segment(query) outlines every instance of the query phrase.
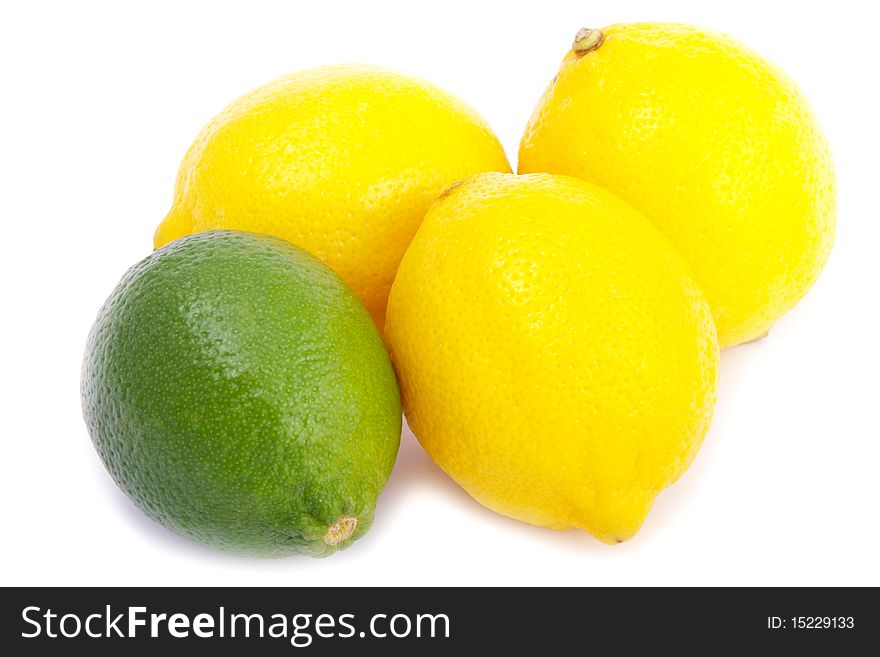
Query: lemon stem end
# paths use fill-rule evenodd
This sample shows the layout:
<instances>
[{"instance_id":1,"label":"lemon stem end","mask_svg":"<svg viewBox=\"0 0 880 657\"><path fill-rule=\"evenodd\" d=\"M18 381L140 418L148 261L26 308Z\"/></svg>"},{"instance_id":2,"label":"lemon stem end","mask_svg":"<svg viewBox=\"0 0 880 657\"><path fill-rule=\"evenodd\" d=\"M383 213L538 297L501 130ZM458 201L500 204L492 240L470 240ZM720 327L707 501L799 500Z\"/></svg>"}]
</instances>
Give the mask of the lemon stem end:
<instances>
[{"instance_id":1,"label":"lemon stem end","mask_svg":"<svg viewBox=\"0 0 880 657\"><path fill-rule=\"evenodd\" d=\"M577 32L571 49L580 56L597 49L601 46L604 41L604 34L600 29L582 28Z\"/></svg>"}]
</instances>

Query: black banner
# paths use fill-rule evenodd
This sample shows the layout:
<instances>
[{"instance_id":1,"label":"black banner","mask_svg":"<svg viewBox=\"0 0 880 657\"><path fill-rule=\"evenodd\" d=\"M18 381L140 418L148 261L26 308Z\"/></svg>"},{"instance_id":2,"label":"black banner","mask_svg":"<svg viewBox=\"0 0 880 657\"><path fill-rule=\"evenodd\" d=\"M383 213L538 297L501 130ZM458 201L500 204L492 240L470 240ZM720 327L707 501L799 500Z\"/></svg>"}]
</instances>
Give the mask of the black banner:
<instances>
[{"instance_id":1,"label":"black banner","mask_svg":"<svg viewBox=\"0 0 880 657\"><path fill-rule=\"evenodd\" d=\"M658 650L702 654L754 647L851 655L855 649L876 651L880 610L874 589L612 589L308 588L240 589L8 588L2 590L2 647L5 655L62 654L71 649L85 649L91 655L120 655L137 648L160 649L163 655L194 655L205 649L220 654L296 654L333 655L352 650L381 651L383 655L446 655L459 648L492 649L492 653L530 654L565 648L585 655L600 647L625 655L652 645Z\"/></svg>"}]
</instances>

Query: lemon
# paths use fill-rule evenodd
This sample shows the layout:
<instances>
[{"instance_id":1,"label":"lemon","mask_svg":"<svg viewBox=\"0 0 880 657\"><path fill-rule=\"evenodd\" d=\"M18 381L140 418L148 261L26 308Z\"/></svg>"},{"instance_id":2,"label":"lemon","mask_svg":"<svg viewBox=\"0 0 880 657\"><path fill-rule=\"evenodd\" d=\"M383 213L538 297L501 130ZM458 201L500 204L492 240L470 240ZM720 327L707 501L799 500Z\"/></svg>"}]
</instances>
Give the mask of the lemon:
<instances>
[{"instance_id":1,"label":"lemon","mask_svg":"<svg viewBox=\"0 0 880 657\"><path fill-rule=\"evenodd\" d=\"M691 463L708 429L716 397L718 346L709 305L679 254L648 220L610 192L578 179L546 174L527 175L481 174L453 188L430 209L402 261L389 298L386 331L409 425L432 458L478 501L500 513L533 524L557 529L580 528L608 543L624 541L636 534L659 491L674 482Z\"/></svg>"},{"instance_id":2,"label":"lemon","mask_svg":"<svg viewBox=\"0 0 880 657\"><path fill-rule=\"evenodd\" d=\"M503 149L485 121L460 99L422 80L390 70L364 65L337 65L306 70L279 79L240 97L205 127L185 155L177 180L173 206L154 236L157 248L183 235L213 229L235 229L276 235L306 249L329 265L349 284L381 327L389 289L400 259L429 205L450 184L481 171L510 171Z\"/></svg>"},{"instance_id":3,"label":"lemon","mask_svg":"<svg viewBox=\"0 0 880 657\"><path fill-rule=\"evenodd\" d=\"M652 220L681 252L709 299L722 347L757 339L804 296L817 278L832 248L835 222L835 181L828 145L805 97L784 73L741 44L721 34L682 24L643 23L614 25L600 30L582 30L534 111L520 143L519 173L544 171L580 177L614 192Z\"/></svg>"}]
</instances>

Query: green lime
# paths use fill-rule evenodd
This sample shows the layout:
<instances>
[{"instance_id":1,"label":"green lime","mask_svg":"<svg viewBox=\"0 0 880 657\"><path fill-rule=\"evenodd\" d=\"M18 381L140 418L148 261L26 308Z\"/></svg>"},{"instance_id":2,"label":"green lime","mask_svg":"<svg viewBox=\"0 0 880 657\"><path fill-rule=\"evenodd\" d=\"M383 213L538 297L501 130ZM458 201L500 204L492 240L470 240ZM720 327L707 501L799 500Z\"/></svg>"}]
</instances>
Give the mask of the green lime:
<instances>
[{"instance_id":1,"label":"green lime","mask_svg":"<svg viewBox=\"0 0 880 657\"><path fill-rule=\"evenodd\" d=\"M268 557L302 554L322 556L347 547L371 527L377 496L389 477L399 445L401 414L399 395L390 360L369 314L337 275L304 250L274 237L234 231L213 231L186 236L158 250L129 270L101 309L87 343L81 390L84 414L93 443L114 480L145 513L173 531L219 549Z\"/></svg>"}]
</instances>

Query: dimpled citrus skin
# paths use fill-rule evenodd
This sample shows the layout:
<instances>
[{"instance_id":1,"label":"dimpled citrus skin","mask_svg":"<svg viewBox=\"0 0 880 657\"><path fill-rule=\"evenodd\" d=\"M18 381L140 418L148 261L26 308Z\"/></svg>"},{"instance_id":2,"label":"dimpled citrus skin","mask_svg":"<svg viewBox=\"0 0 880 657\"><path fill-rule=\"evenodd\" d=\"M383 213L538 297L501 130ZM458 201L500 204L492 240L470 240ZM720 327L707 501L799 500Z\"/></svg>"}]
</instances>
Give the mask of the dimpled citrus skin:
<instances>
[{"instance_id":1,"label":"dimpled citrus skin","mask_svg":"<svg viewBox=\"0 0 880 657\"><path fill-rule=\"evenodd\" d=\"M424 448L445 471L480 502L498 512L529 523L557 529L580 528L611 544L635 535L659 491L676 480L692 461L710 424L716 393L719 347L707 302L678 254L650 222L614 195L586 182L562 176L482 174L452 189L430 209L402 262L389 299L386 329L408 422Z\"/></svg>"},{"instance_id":2,"label":"dimpled citrus skin","mask_svg":"<svg viewBox=\"0 0 880 657\"><path fill-rule=\"evenodd\" d=\"M298 554L324 556L345 548L370 529L377 495L389 477L397 452L402 419L398 390L388 354L368 313L335 273L305 251L275 237L232 231L212 231L181 238L132 267L103 306L89 337L82 374L82 408L94 445L116 483L146 514L175 532L219 549L270 558Z\"/></svg>"},{"instance_id":3,"label":"dimpled citrus skin","mask_svg":"<svg viewBox=\"0 0 880 657\"><path fill-rule=\"evenodd\" d=\"M651 219L682 253L711 303L722 348L759 338L806 294L819 275L833 244L835 220L835 180L827 142L804 96L784 73L727 36L681 24L646 23L616 25L603 29L604 41L598 48L579 56L571 50L564 58L558 74L537 105L522 138L519 155L519 173L544 171L581 177L614 192Z\"/></svg>"},{"instance_id":4,"label":"dimpled citrus skin","mask_svg":"<svg viewBox=\"0 0 880 657\"><path fill-rule=\"evenodd\" d=\"M431 202L453 182L482 171L510 171L503 149L484 120L460 99L420 79L386 69L363 65L337 65L306 70L278 79L243 96L231 104L203 130L184 157L178 176L173 207L154 235L156 248L191 232L227 228L277 235L308 250L333 268L352 287L381 328L388 294L399 261Z\"/></svg>"}]
</instances>

